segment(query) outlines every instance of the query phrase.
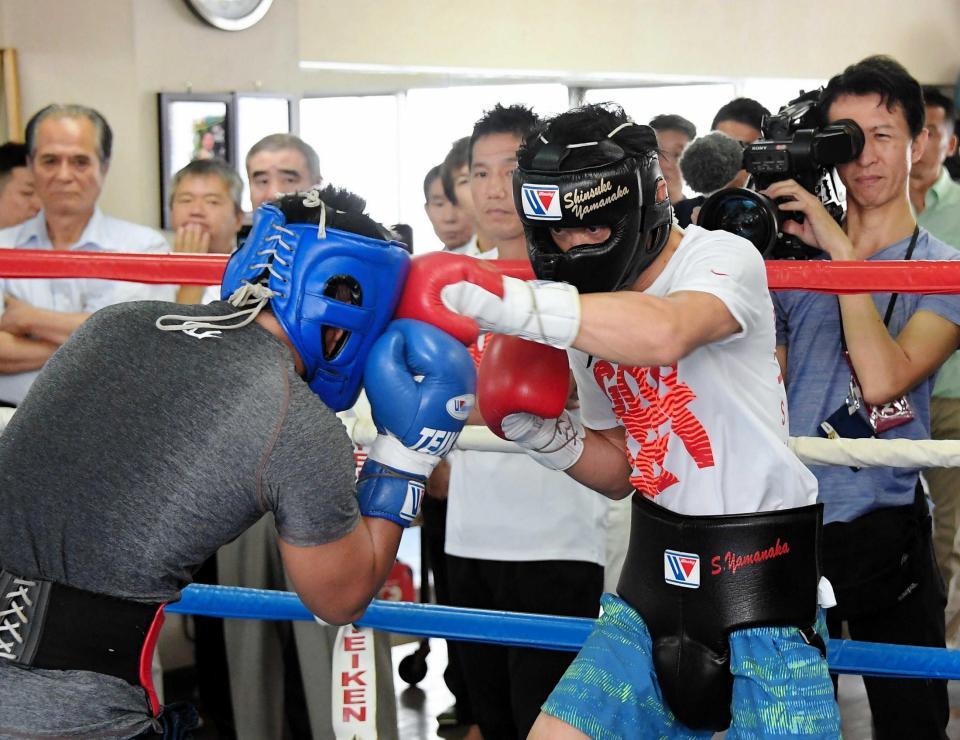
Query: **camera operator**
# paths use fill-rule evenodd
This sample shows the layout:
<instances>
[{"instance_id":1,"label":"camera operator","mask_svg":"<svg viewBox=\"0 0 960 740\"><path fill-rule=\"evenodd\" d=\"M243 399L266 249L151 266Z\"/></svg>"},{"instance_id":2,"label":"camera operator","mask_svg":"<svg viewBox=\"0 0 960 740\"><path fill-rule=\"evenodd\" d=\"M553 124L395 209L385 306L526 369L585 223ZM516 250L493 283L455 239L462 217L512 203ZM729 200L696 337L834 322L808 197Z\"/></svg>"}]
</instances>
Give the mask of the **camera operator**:
<instances>
[{"instance_id":1,"label":"camera operator","mask_svg":"<svg viewBox=\"0 0 960 740\"><path fill-rule=\"evenodd\" d=\"M684 228L696 222L700 208L707 198L714 193L735 186L739 180L743 155L743 148L739 141L720 131L714 131L693 141L684 151L680 159L679 168L688 185L700 195L690 200L689 207L680 208L675 205L675 213L679 227Z\"/></svg>"},{"instance_id":2,"label":"camera operator","mask_svg":"<svg viewBox=\"0 0 960 740\"><path fill-rule=\"evenodd\" d=\"M725 104L717 111L711 125L711 132L719 132L725 134L745 146L759 139L762 135L761 122L771 113L763 105L753 99L740 97ZM694 211L703 204L706 198L703 191L699 191L701 195L678 202L671 196L677 221L682 229L696 222ZM711 189L714 190L728 183L728 187L745 187L749 178L749 173L742 168L738 168L736 175ZM701 155L710 153L710 149L701 150Z\"/></svg>"},{"instance_id":3,"label":"camera operator","mask_svg":"<svg viewBox=\"0 0 960 740\"><path fill-rule=\"evenodd\" d=\"M935 373L960 343L960 295L864 294L838 296L793 291L773 294L777 313L777 352L787 383L791 434L801 436L836 433L845 437L930 439L930 399ZM932 552L929 513L916 468L866 468L811 466L819 482L819 501L824 504L824 574L835 587L838 605L827 613L830 636L839 637L843 619L853 639L944 648L944 590ZM864 146L858 157L836 168L847 191L847 216L842 226L828 213L819 198L793 180L777 181L763 192L784 212L801 213L803 222L784 220L782 230L821 250L834 261L957 259L958 253L917 225L908 196L910 168L922 155L929 134L924 127L924 103L920 85L897 61L876 55L851 66L830 80L819 101L824 124L851 118L864 132ZM944 738L949 711L945 681L864 678L877 738Z\"/></svg>"}]
</instances>

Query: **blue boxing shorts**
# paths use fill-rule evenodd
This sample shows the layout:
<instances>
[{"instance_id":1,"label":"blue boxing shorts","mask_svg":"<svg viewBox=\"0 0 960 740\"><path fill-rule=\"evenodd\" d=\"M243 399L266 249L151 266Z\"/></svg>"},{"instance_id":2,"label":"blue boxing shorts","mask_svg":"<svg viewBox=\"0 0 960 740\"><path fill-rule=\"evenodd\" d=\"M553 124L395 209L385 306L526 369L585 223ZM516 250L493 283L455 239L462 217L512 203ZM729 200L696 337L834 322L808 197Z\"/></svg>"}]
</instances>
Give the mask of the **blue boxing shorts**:
<instances>
[{"instance_id":1,"label":"blue boxing shorts","mask_svg":"<svg viewBox=\"0 0 960 740\"><path fill-rule=\"evenodd\" d=\"M714 734L708 730L692 730L678 722L662 697L652 660L652 640L640 614L614 594L604 594L601 601L604 612L578 655L542 707L544 712L564 721L596 740L613 740L623 738L710 738ZM758 740L762 738L840 738L840 717L827 664L816 647L808 645L796 627L761 627L736 631L730 635L730 669L734 677L730 724L726 740ZM815 627L826 641L828 637L823 613L819 613Z\"/></svg>"}]
</instances>

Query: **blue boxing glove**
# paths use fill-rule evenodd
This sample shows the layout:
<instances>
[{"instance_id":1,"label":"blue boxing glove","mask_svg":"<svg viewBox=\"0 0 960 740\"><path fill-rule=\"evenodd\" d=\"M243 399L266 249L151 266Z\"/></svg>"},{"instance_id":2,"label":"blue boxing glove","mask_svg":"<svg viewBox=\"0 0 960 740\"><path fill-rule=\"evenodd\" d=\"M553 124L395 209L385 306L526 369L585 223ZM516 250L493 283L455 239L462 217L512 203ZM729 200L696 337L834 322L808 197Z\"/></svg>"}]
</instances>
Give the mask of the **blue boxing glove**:
<instances>
[{"instance_id":1,"label":"blue boxing glove","mask_svg":"<svg viewBox=\"0 0 960 740\"><path fill-rule=\"evenodd\" d=\"M475 402L476 373L473 361L463 345L440 329L420 321L403 319L393 321L373 346L366 362L364 384L379 434L361 471L358 483L358 498L362 515L387 519L405 527L411 523L418 513L426 479L443 456L452 449Z\"/></svg>"}]
</instances>

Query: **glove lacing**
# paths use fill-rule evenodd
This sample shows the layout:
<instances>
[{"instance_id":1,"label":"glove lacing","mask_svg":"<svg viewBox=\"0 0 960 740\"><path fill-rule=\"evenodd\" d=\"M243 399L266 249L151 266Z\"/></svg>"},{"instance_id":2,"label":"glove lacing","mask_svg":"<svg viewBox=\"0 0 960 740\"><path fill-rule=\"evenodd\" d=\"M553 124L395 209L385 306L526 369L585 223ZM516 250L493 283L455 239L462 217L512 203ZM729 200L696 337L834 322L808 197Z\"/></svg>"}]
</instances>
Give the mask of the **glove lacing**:
<instances>
[{"instance_id":1,"label":"glove lacing","mask_svg":"<svg viewBox=\"0 0 960 740\"><path fill-rule=\"evenodd\" d=\"M229 297L228 302L241 310L227 315L189 316L170 314L159 317L155 323L156 328L162 331L181 331L196 338L220 337L221 331L242 328L253 321L271 298L278 296L285 299L286 294L272 290L266 285L267 278L265 274L258 283L246 282ZM295 232L274 223L271 228L281 233L271 235L265 238L264 242L275 242L275 246L258 251L257 254L267 256L268 260L251 266L251 268L264 270L285 284L289 281L273 269L274 260L287 268L290 264L277 252L278 247L284 249L289 255L294 255L294 248L282 239L284 235L294 236ZM322 236L325 232L325 220L326 209L322 207L318 233ZM235 319L242 319L232 324L223 323ZM168 325L167 320L176 322ZM201 333L200 329L210 330Z\"/></svg>"}]
</instances>

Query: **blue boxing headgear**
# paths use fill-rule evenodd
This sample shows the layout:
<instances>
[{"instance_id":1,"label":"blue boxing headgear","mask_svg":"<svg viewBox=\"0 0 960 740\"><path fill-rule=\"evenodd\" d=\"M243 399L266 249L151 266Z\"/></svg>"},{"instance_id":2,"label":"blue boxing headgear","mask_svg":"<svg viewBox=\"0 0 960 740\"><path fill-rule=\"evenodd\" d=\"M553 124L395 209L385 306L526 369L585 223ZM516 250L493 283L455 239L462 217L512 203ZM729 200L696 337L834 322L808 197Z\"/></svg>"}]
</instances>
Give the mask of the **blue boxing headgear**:
<instances>
[{"instance_id":1,"label":"blue boxing headgear","mask_svg":"<svg viewBox=\"0 0 960 740\"><path fill-rule=\"evenodd\" d=\"M222 281L221 298L255 315L267 303L300 356L305 368L304 377L314 392L334 411L342 411L354 405L361 389L364 365L371 347L389 323L401 294L410 263L409 253L384 229L362 214L341 212L325 204L317 190L288 195L258 208L250 234L242 246L230 257ZM324 342L327 328L341 329L344 333L334 345ZM201 324L225 328L211 323Z\"/></svg>"}]
</instances>

